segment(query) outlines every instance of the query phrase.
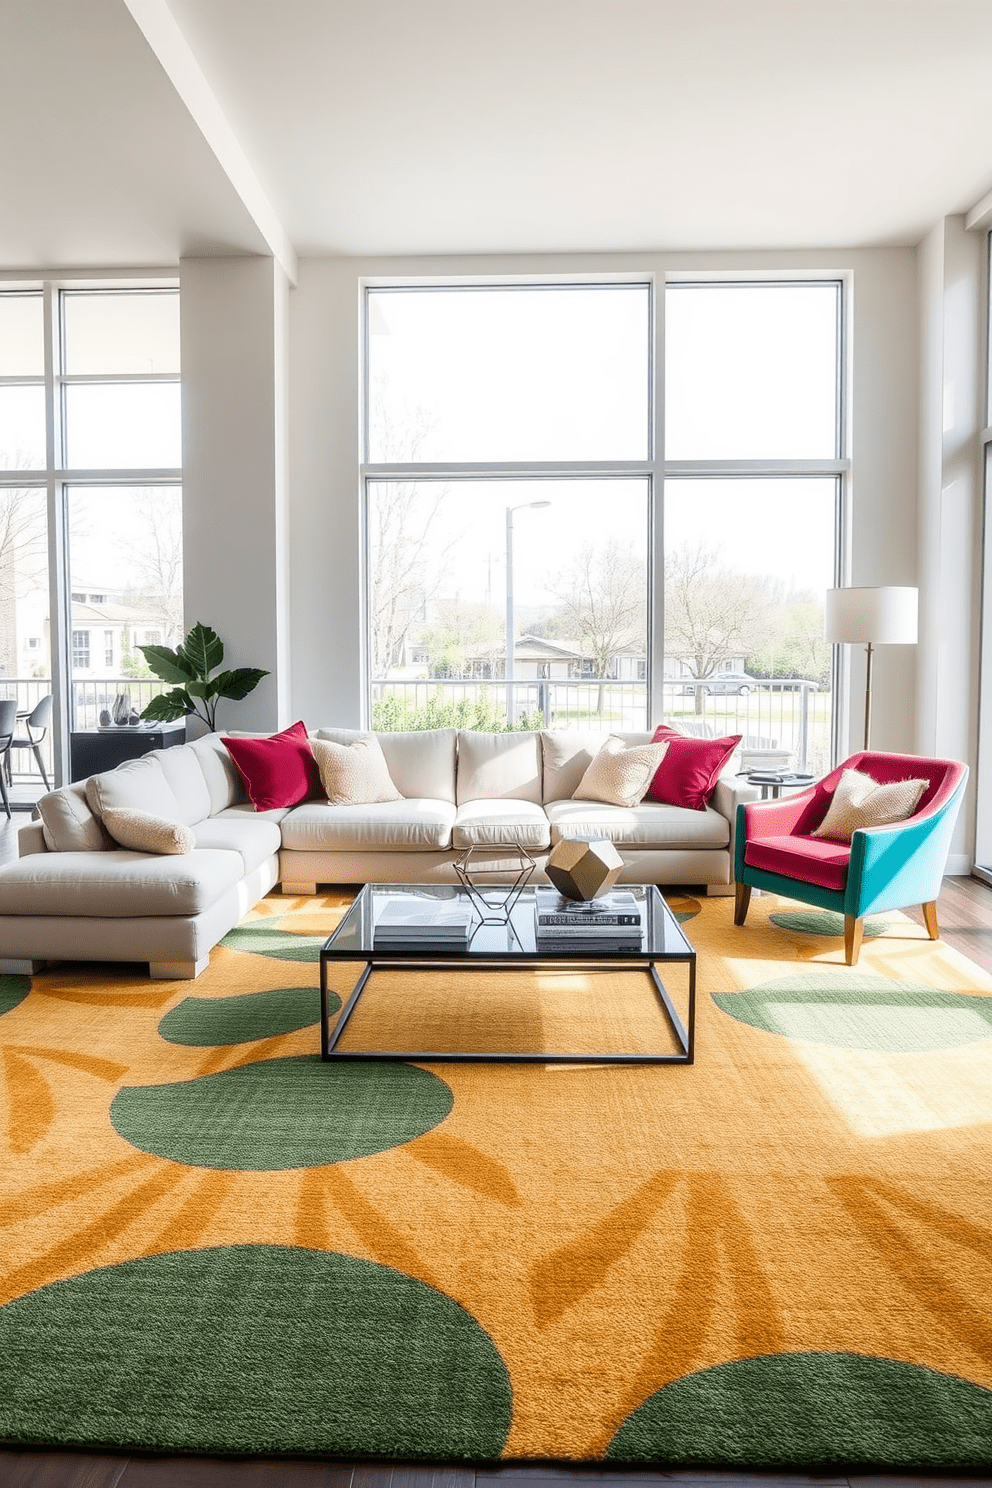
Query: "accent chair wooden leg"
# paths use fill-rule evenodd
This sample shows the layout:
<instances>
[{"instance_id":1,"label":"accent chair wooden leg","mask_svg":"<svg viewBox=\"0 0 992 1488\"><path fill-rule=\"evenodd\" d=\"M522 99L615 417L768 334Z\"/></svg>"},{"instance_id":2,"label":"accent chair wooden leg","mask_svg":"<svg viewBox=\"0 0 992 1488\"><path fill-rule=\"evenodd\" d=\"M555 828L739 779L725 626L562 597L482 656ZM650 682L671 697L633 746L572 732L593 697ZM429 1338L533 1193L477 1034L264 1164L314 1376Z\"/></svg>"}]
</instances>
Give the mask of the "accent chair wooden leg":
<instances>
[{"instance_id":1,"label":"accent chair wooden leg","mask_svg":"<svg viewBox=\"0 0 992 1488\"><path fill-rule=\"evenodd\" d=\"M745 923L751 896L751 886L737 881L735 892L735 906L734 923L739 926Z\"/></svg>"},{"instance_id":2,"label":"accent chair wooden leg","mask_svg":"<svg viewBox=\"0 0 992 1488\"><path fill-rule=\"evenodd\" d=\"M845 914L845 931L844 935L846 964L852 966L857 963L862 943L864 919Z\"/></svg>"},{"instance_id":3,"label":"accent chair wooden leg","mask_svg":"<svg viewBox=\"0 0 992 1488\"><path fill-rule=\"evenodd\" d=\"M922 905L923 918L928 935L931 940L936 940L940 939L937 914L937 904L935 900Z\"/></svg>"}]
</instances>

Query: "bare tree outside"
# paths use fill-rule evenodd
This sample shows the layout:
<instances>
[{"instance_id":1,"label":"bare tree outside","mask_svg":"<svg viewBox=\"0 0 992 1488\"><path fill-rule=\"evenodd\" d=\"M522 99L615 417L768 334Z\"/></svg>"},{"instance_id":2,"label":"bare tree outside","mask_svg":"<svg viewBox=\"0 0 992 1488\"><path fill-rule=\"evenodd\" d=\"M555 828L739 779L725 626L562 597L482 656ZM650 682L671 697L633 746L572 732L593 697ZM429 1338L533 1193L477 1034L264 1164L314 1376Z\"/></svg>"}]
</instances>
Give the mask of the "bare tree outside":
<instances>
[{"instance_id":1,"label":"bare tree outside","mask_svg":"<svg viewBox=\"0 0 992 1488\"><path fill-rule=\"evenodd\" d=\"M143 619L155 623L161 630L162 644L175 647L184 635L183 610L183 562L181 501L174 487L167 491L145 488L135 492L132 506L138 535L118 539L116 545L122 561L134 576L125 593L127 603L141 612Z\"/></svg>"},{"instance_id":2,"label":"bare tree outside","mask_svg":"<svg viewBox=\"0 0 992 1488\"><path fill-rule=\"evenodd\" d=\"M599 544L587 543L579 551L573 562L548 583L548 589L558 600L557 624L581 642L592 658L596 676L602 679L608 676L617 656L629 652L646 653L646 571L644 562L631 545L613 538ZM597 712L603 712L605 688L601 681L598 691Z\"/></svg>"},{"instance_id":3,"label":"bare tree outside","mask_svg":"<svg viewBox=\"0 0 992 1488\"><path fill-rule=\"evenodd\" d=\"M665 558L665 653L689 662L695 679L707 679L733 657L749 654L766 635L773 603L767 581L735 571L726 564L721 547L701 540L682 544ZM703 688L695 688L695 712L702 714L704 701Z\"/></svg>"},{"instance_id":4,"label":"bare tree outside","mask_svg":"<svg viewBox=\"0 0 992 1488\"><path fill-rule=\"evenodd\" d=\"M18 673L17 636L17 604L33 592L45 591L47 585L47 522L45 493L34 489L0 488L0 675L14 676Z\"/></svg>"}]
</instances>

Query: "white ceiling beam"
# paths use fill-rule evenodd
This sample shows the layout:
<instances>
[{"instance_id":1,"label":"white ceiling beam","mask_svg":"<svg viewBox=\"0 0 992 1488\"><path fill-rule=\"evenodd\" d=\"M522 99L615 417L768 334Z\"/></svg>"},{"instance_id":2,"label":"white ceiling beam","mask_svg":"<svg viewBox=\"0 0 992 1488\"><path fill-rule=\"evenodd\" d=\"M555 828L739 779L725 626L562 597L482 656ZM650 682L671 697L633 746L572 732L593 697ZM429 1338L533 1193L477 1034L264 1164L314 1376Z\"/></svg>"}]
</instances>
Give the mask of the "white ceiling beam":
<instances>
[{"instance_id":1,"label":"white ceiling beam","mask_svg":"<svg viewBox=\"0 0 992 1488\"><path fill-rule=\"evenodd\" d=\"M298 263L296 251L218 102L206 78L165 0L123 0L126 6L196 125L291 283L295 285L298 277Z\"/></svg>"},{"instance_id":2,"label":"white ceiling beam","mask_svg":"<svg viewBox=\"0 0 992 1488\"><path fill-rule=\"evenodd\" d=\"M968 230L984 228L992 224L992 192L989 192L970 209L965 218L965 225Z\"/></svg>"}]
</instances>

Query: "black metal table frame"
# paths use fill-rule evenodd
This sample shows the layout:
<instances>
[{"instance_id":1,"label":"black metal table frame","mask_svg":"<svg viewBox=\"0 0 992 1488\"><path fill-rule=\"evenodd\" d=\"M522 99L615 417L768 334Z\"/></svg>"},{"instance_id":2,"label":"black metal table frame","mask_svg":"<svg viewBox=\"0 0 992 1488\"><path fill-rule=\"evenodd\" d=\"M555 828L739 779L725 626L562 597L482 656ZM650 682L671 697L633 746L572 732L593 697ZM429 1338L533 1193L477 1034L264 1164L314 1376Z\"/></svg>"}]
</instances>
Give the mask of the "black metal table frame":
<instances>
[{"instance_id":1,"label":"black metal table frame","mask_svg":"<svg viewBox=\"0 0 992 1488\"><path fill-rule=\"evenodd\" d=\"M656 958L643 955L609 957L550 957L545 954L523 952L510 958L447 954L442 957L410 957L409 950L370 958L329 951L333 936L320 952L321 1059L326 1062L342 1059L445 1063L630 1064L690 1064L694 1063L696 953L666 955L663 963L688 965L688 1027L683 1023L656 969ZM504 970L510 967L581 969L585 971L613 972L629 969L647 969L657 996L679 1045L679 1053L653 1054L615 1053L521 1053L430 1051L341 1051L337 1046L374 970L387 968L406 972ZM363 968L339 1016L333 1035L329 1037L327 968L330 963L364 961Z\"/></svg>"}]
</instances>

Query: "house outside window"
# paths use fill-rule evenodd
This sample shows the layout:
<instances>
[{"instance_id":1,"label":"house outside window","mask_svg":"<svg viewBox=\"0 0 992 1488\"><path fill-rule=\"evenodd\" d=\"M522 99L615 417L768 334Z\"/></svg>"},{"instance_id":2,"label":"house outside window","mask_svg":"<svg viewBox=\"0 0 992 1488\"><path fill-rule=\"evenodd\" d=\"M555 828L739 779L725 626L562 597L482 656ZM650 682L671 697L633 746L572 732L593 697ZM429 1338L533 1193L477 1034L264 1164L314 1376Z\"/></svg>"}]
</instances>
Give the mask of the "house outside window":
<instances>
[{"instance_id":1,"label":"house outside window","mask_svg":"<svg viewBox=\"0 0 992 1488\"><path fill-rule=\"evenodd\" d=\"M90 632L86 630L72 630L72 662L74 670L88 670L90 666Z\"/></svg>"},{"instance_id":2,"label":"house outside window","mask_svg":"<svg viewBox=\"0 0 992 1488\"><path fill-rule=\"evenodd\" d=\"M114 647L114 632L111 630L104 630L104 665L108 668L113 668L115 656Z\"/></svg>"}]
</instances>

